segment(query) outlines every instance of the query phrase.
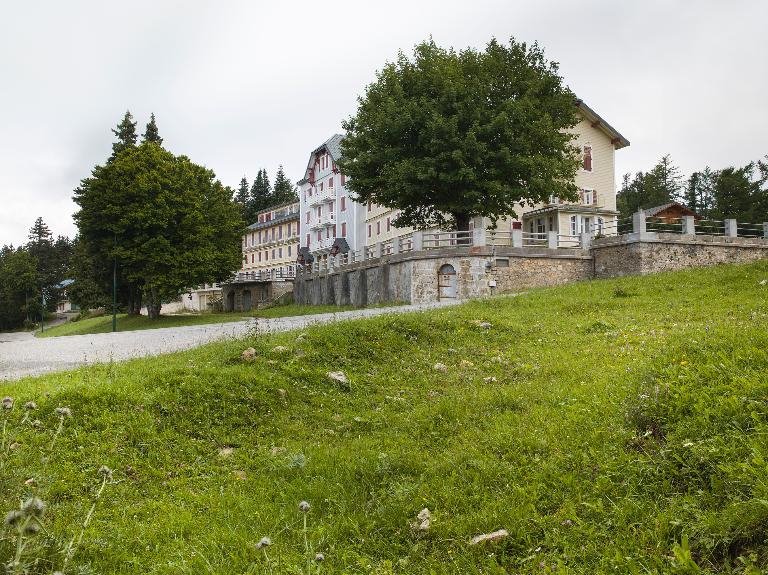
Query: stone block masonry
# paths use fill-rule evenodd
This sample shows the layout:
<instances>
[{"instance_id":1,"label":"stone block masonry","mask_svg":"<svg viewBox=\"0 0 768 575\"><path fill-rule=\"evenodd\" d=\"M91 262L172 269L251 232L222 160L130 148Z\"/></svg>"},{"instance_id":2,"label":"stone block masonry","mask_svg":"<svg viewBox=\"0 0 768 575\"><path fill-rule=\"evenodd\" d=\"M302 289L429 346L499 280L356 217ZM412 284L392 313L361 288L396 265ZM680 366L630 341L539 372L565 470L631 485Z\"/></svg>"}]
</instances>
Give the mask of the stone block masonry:
<instances>
[{"instance_id":1,"label":"stone block masonry","mask_svg":"<svg viewBox=\"0 0 768 575\"><path fill-rule=\"evenodd\" d=\"M321 272L297 275L294 285L294 298L297 303L318 305L322 304L351 305L360 306L391 302L427 303L439 301L438 274L443 266L450 265L456 273L456 298L465 299L547 285L557 285L592 278L592 257L579 250L552 250L544 248L503 248L479 247L475 248L450 248L397 254L360 262Z\"/></svg>"},{"instance_id":2,"label":"stone block masonry","mask_svg":"<svg viewBox=\"0 0 768 575\"><path fill-rule=\"evenodd\" d=\"M522 247L456 247L405 252L364 260L319 272L298 274L294 284L294 300L301 304L328 304L361 306L399 301L417 304L433 302L452 298L465 299L540 287L560 285L583 280L645 274L727 263L745 263L768 257L768 239L723 236L667 234L644 231L625 235L595 239L587 249L574 248ZM446 298L440 291L439 275L444 266L448 266L456 273L448 278L455 282Z\"/></svg>"},{"instance_id":3,"label":"stone block masonry","mask_svg":"<svg viewBox=\"0 0 768 575\"><path fill-rule=\"evenodd\" d=\"M741 238L709 235L691 236L669 233L639 234L631 234L605 238L595 241L592 250L595 278L607 278L630 275L639 275L729 263L746 263L768 257L768 241L760 238Z\"/></svg>"}]
</instances>

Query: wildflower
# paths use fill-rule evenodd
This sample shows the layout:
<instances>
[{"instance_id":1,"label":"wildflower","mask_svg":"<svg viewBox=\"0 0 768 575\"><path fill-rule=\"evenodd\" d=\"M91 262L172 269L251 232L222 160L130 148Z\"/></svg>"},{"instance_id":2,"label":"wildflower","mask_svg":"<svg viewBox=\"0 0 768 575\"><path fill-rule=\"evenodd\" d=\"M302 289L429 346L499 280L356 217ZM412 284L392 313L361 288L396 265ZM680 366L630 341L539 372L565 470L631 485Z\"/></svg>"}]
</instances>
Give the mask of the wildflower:
<instances>
[{"instance_id":1,"label":"wildflower","mask_svg":"<svg viewBox=\"0 0 768 575\"><path fill-rule=\"evenodd\" d=\"M61 417L72 417L72 412L70 408L68 407L58 407L55 409L55 413Z\"/></svg>"},{"instance_id":2,"label":"wildflower","mask_svg":"<svg viewBox=\"0 0 768 575\"><path fill-rule=\"evenodd\" d=\"M12 397L7 396L2 399L2 408L10 410L13 407L14 401Z\"/></svg>"},{"instance_id":3,"label":"wildflower","mask_svg":"<svg viewBox=\"0 0 768 575\"><path fill-rule=\"evenodd\" d=\"M26 515L41 518L44 513L46 507L44 502L40 499L36 497L32 497L24 502L21 507L21 511Z\"/></svg>"},{"instance_id":4,"label":"wildflower","mask_svg":"<svg viewBox=\"0 0 768 575\"><path fill-rule=\"evenodd\" d=\"M306 501L301 501L299 505L299 508L301 512L306 513L310 510L310 504Z\"/></svg>"},{"instance_id":5,"label":"wildflower","mask_svg":"<svg viewBox=\"0 0 768 575\"><path fill-rule=\"evenodd\" d=\"M105 476L106 479L111 480L112 478L113 471L108 467L106 465L102 465L97 472L101 475Z\"/></svg>"},{"instance_id":6,"label":"wildflower","mask_svg":"<svg viewBox=\"0 0 768 575\"><path fill-rule=\"evenodd\" d=\"M11 526L15 526L23 518L23 514L18 510L14 510L9 512L8 512L4 520L5 525Z\"/></svg>"},{"instance_id":7,"label":"wildflower","mask_svg":"<svg viewBox=\"0 0 768 575\"><path fill-rule=\"evenodd\" d=\"M318 551L315 556L315 560L316 562L320 562L324 561L325 558L323 553L319 553Z\"/></svg>"},{"instance_id":8,"label":"wildflower","mask_svg":"<svg viewBox=\"0 0 768 575\"><path fill-rule=\"evenodd\" d=\"M29 401L25 403L24 408L27 410L33 410L37 409L37 404L33 401Z\"/></svg>"},{"instance_id":9,"label":"wildflower","mask_svg":"<svg viewBox=\"0 0 768 575\"><path fill-rule=\"evenodd\" d=\"M266 537L262 537L260 541L256 544L256 550L261 549L271 545L271 540L270 538L265 536Z\"/></svg>"}]
</instances>

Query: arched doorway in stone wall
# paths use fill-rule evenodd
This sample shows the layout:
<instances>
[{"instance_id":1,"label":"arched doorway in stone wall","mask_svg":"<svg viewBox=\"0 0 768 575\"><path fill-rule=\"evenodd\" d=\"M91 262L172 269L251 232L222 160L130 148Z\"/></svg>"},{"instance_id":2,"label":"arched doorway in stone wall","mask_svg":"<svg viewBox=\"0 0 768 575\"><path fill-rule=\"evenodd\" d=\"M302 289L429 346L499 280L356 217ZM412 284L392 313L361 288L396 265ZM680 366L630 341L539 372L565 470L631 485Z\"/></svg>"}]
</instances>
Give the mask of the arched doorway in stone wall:
<instances>
[{"instance_id":1,"label":"arched doorway in stone wall","mask_svg":"<svg viewBox=\"0 0 768 575\"><path fill-rule=\"evenodd\" d=\"M227 294L226 297L225 312L233 312L234 310L235 294L233 289L230 289Z\"/></svg>"},{"instance_id":2,"label":"arched doorway in stone wall","mask_svg":"<svg viewBox=\"0 0 768 575\"><path fill-rule=\"evenodd\" d=\"M242 295L242 311L250 311L252 308L252 295L250 290L243 290Z\"/></svg>"},{"instance_id":3,"label":"arched doorway in stone wall","mask_svg":"<svg viewBox=\"0 0 768 575\"><path fill-rule=\"evenodd\" d=\"M450 264L443 264L438 271L438 301L444 301L455 300L457 297L457 276L455 268Z\"/></svg>"}]
</instances>

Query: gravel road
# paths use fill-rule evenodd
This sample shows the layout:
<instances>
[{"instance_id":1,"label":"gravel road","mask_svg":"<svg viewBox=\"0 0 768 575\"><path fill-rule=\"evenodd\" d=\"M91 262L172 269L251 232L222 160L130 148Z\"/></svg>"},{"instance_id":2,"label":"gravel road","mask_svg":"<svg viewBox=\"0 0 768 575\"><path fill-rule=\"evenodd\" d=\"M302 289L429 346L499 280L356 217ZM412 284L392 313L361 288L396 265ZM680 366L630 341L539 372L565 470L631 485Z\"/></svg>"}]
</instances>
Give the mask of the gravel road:
<instances>
[{"instance_id":1,"label":"gravel road","mask_svg":"<svg viewBox=\"0 0 768 575\"><path fill-rule=\"evenodd\" d=\"M30 333L0 333L0 380L8 380L55 371L71 369L84 364L122 360L163 354L193 348L213 341L245 336L257 326L255 319L240 322L213 324L112 333L42 338L36 338ZM438 303L381 308L374 308L322 314L258 320L258 332L279 332L305 328L311 325L386 314L405 313L452 305L459 302L442 302Z\"/></svg>"}]
</instances>

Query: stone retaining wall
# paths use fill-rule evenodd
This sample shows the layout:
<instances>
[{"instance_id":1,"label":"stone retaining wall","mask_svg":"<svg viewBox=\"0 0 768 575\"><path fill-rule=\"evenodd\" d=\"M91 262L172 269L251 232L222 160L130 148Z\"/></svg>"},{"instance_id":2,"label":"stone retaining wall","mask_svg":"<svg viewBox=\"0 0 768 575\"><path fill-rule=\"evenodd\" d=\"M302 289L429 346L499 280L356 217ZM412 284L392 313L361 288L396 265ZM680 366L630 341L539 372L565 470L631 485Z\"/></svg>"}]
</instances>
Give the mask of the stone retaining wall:
<instances>
[{"instance_id":1,"label":"stone retaining wall","mask_svg":"<svg viewBox=\"0 0 768 575\"><path fill-rule=\"evenodd\" d=\"M360 306L397 301L423 303L438 301L438 272L443 265L451 264L456 272L457 298L464 299L539 287L559 285L587 279L637 275L724 263L742 263L768 257L768 240L714 236L692 236L644 232L595 240L589 250L533 247L518 248L466 247L403 253L360 262L321 272L298 274L294 283L294 300L301 304L328 304Z\"/></svg>"},{"instance_id":2,"label":"stone retaining wall","mask_svg":"<svg viewBox=\"0 0 768 575\"><path fill-rule=\"evenodd\" d=\"M644 234L632 234L598 240L593 243L592 250L596 278L607 278L630 275L638 275L728 263L745 263L768 257L768 241L756 238L731 238L720 236L686 236L668 233L648 233Z\"/></svg>"}]
</instances>

